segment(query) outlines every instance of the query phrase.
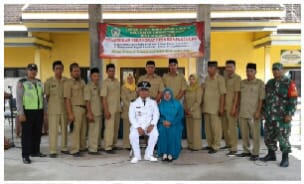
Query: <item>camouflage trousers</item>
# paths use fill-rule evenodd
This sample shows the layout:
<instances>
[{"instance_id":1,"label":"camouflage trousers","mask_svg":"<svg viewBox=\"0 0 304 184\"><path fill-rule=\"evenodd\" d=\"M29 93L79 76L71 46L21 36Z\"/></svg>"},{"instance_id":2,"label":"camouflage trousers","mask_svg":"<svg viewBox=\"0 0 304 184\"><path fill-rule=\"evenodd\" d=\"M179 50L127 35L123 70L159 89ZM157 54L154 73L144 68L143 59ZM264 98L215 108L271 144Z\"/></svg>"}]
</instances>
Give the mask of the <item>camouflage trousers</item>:
<instances>
[{"instance_id":1,"label":"camouflage trousers","mask_svg":"<svg viewBox=\"0 0 304 184\"><path fill-rule=\"evenodd\" d=\"M279 141L279 143L280 149L282 153L291 153L291 146L289 141L290 131L291 133L291 128L290 126L286 127L279 126L285 123L283 121L272 121L274 120L268 121L266 120L264 128L265 133L264 134L264 140L266 147L267 145L268 150L271 150L276 151L277 149L277 141Z\"/></svg>"}]
</instances>

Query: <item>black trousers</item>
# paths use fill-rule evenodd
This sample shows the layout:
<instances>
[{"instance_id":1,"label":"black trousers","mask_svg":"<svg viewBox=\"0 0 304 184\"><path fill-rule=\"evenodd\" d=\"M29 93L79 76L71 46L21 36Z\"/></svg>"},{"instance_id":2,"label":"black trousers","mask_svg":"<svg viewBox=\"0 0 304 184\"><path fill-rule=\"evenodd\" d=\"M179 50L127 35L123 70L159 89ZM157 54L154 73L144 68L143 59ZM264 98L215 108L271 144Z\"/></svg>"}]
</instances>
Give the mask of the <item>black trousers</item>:
<instances>
[{"instance_id":1,"label":"black trousers","mask_svg":"<svg viewBox=\"0 0 304 184\"><path fill-rule=\"evenodd\" d=\"M22 157L29 157L31 153L32 154L35 154L40 153L40 147L42 130L43 118L43 110L24 110L24 113L26 117L26 121L25 122L21 122L22 128L22 135L21 139L22 149Z\"/></svg>"}]
</instances>

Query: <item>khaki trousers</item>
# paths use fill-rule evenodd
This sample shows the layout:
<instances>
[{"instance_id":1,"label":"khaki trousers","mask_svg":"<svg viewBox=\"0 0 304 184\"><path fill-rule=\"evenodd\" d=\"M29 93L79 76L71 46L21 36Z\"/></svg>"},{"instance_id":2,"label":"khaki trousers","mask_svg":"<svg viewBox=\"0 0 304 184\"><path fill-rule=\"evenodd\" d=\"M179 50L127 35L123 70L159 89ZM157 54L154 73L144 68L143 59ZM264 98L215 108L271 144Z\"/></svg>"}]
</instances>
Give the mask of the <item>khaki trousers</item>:
<instances>
[{"instance_id":1,"label":"khaki trousers","mask_svg":"<svg viewBox=\"0 0 304 184\"><path fill-rule=\"evenodd\" d=\"M260 141L260 120L257 120L245 118L240 118L240 123L239 121L242 138L243 144L243 152L246 153L250 153L253 155L259 155ZM250 151L250 143L249 134L250 132L253 139L253 148L251 153Z\"/></svg>"},{"instance_id":2,"label":"khaki trousers","mask_svg":"<svg viewBox=\"0 0 304 184\"><path fill-rule=\"evenodd\" d=\"M100 142L101 136L101 130L102 126L101 121L101 116L94 116L94 122L88 122L88 150L91 152L97 152L98 150L98 146Z\"/></svg>"},{"instance_id":3,"label":"khaki trousers","mask_svg":"<svg viewBox=\"0 0 304 184\"><path fill-rule=\"evenodd\" d=\"M75 117L73 131L71 137L71 148L70 153L73 154L78 152L81 150L85 150L86 148L86 139L87 127L87 123L85 113L85 108L77 106L72 106L72 110Z\"/></svg>"},{"instance_id":4,"label":"khaki trousers","mask_svg":"<svg viewBox=\"0 0 304 184\"><path fill-rule=\"evenodd\" d=\"M187 139L188 146L190 149L199 150L203 147L202 146L201 134L202 124L201 119L193 118L189 116L190 117L186 117L186 121Z\"/></svg>"},{"instance_id":5,"label":"khaki trousers","mask_svg":"<svg viewBox=\"0 0 304 184\"><path fill-rule=\"evenodd\" d=\"M104 149L107 150L112 150L112 148L116 145L118 137L118 133L120 118L120 113L118 112L114 113L111 113L111 115L110 119L105 119L105 125L104 140L105 144Z\"/></svg>"},{"instance_id":6,"label":"khaki trousers","mask_svg":"<svg viewBox=\"0 0 304 184\"><path fill-rule=\"evenodd\" d=\"M237 125L237 118L232 116L231 116L229 111L225 111L224 117L222 119L222 126L224 137L224 141L225 139L226 146L229 146L232 147L228 149L231 151L237 151L238 138Z\"/></svg>"},{"instance_id":7,"label":"khaki trousers","mask_svg":"<svg viewBox=\"0 0 304 184\"><path fill-rule=\"evenodd\" d=\"M61 138L61 151L66 151L68 150L67 143L67 115L65 114L48 114L49 132L49 150L50 154L57 154L57 146L58 132L60 126Z\"/></svg>"},{"instance_id":8,"label":"khaki trousers","mask_svg":"<svg viewBox=\"0 0 304 184\"><path fill-rule=\"evenodd\" d=\"M218 115L211 114L207 113L204 113L205 124L205 128L206 138L208 146L213 148L214 150L218 150L220 147L222 134L221 119Z\"/></svg>"},{"instance_id":9,"label":"khaki trousers","mask_svg":"<svg viewBox=\"0 0 304 184\"><path fill-rule=\"evenodd\" d=\"M130 131L130 122L128 118L124 118L126 119L123 119L123 147L126 148L130 148L130 141L129 137Z\"/></svg>"}]
</instances>

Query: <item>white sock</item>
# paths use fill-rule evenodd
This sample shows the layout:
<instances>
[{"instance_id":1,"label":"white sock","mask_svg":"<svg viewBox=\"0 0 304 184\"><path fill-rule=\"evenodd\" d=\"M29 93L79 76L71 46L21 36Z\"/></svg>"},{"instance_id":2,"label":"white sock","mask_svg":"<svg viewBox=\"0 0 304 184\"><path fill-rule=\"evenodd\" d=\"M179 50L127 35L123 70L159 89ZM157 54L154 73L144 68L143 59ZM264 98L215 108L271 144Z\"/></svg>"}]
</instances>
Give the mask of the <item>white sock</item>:
<instances>
[{"instance_id":1,"label":"white sock","mask_svg":"<svg viewBox=\"0 0 304 184\"><path fill-rule=\"evenodd\" d=\"M172 155L170 153L168 156L169 161L170 160L172 160Z\"/></svg>"},{"instance_id":2,"label":"white sock","mask_svg":"<svg viewBox=\"0 0 304 184\"><path fill-rule=\"evenodd\" d=\"M166 159L167 158L167 154L163 154L163 159Z\"/></svg>"}]
</instances>

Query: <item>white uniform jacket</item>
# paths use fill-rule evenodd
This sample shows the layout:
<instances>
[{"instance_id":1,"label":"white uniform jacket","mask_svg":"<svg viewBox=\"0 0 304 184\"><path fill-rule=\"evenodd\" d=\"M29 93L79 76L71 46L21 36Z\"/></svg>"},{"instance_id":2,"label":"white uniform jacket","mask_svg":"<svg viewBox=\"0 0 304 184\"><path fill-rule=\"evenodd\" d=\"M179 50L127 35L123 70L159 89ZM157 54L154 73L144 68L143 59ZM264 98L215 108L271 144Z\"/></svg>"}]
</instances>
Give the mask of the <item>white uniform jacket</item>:
<instances>
[{"instance_id":1,"label":"white uniform jacket","mask_svg":"<svg viewBox=\"0 0 304 184\"><path fill-rule=\"evenodd\" d=\"M131 125L131 129L133 128L138 129L136 128L140 127L145 130L147 130L147 127L152 124L153 125L156 127L159 119L159 110L156 101L148 97L145 101L145 106L141 97L139 97L133 102L131 102L129 109L129 118Z\"/></svg>"}]
</instances>

